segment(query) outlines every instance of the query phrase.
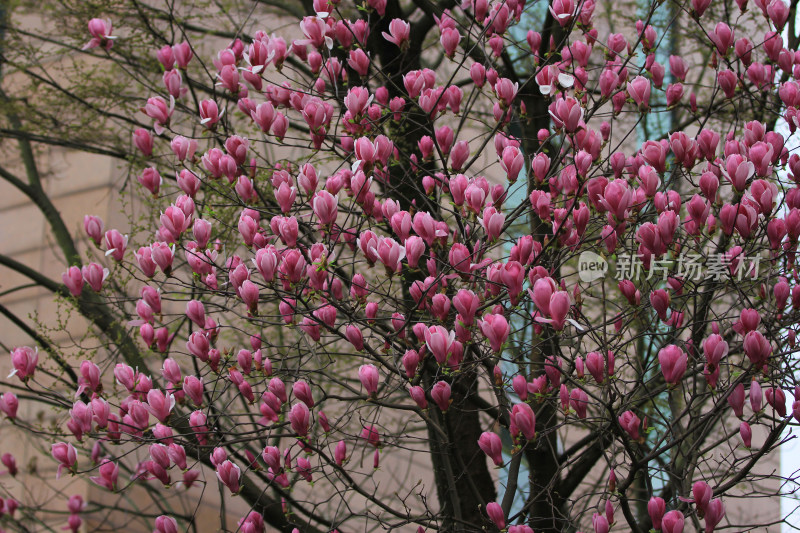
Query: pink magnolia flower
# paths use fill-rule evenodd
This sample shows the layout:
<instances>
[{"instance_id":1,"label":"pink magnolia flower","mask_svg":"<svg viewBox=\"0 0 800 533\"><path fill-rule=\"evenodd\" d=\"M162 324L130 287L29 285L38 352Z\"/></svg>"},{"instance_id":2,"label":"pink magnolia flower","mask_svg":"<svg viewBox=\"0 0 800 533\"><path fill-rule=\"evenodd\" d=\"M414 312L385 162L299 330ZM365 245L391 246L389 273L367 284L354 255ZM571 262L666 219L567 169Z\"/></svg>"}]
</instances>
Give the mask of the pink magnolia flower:
<instances>
[{"instance_id":1,"label":"pink magnolia flower","mask_svg":"<svg viewBox=\"0 0 800 533\"><path fill-rule=\"evenodd\" d=\"M737 417L741 418L743 415L743 409L745 398L745 391L743 383L739 383L733 390L728 397L728 402Z\"/></svg>"},{"instance_id":2,"label":"pink magnolia flower","mask_svg":"<svg viewBox=\"0 0 800 533\"><path fill-rule=\"evenodd\" d=\"M761 411L763 404L763 393L762 388L759 382L753 379L749 392L749 396L751 407L754 413L757 413Z\"/></svg>"},{"instance_id":3,"label":"pink magnolia flower","mask_svg":"<svg viewBox=\"0 0 800 533\"><path fill-rule=\"evenodd\" d=\"M733 46L735 38L733 30L728 25L723 22L718 22L713 32L709 34L710 40L715 44L720 55L723 56L727 55L728 50Z\"/></svg>"},{"instance_id":4,"label":"pink magnolia flower","mask_svg":"<svg viewBox=\"0 0 800 533\"><path fill-rule=\"evenodd\" d=\"M104 232L104 223L99 217L91 215L84 215L84 228L87 235L94 241L97 246L100 246Z\"/></svg>"},{"instance_id":5,"label":"pink magnolia flower","mask_svg":"<svg viewBox=\"0 0 800 533\"><path fill-rule=\"evenodd\" d=\"M16 395L10 392L0 395L0 411L6 414L7 417L12 420L16 418L19 403Z\"/></svg>"},{"instance_id":6,"label":"pink magnolia flower","mask_svg":"<svg viewBox=\"0 0 800 533\"><path fill-rule=\"evenodd\" d=\"M786 417L786 399L785 394L781 388L769 387L763 392L769 406L770 404L780 417Z\"/></svg>"},{"instance_id":7,"label":"pink magnolia flower","mask_svg":"<svg viewBox=\"0 0 800 533\"><path fill-rule=\"evenodd\" d=\"M338 466L343 466L347 458L347 446L345 441L341 439L336 445L334 451L334 460Z\"/></svg>"},{"instance_id":8,"label":"pink magnolia flower","mask_svg":"<svg viewBox=\"0 0 800 533\"><path fill-rule=\"evenodd\" d=\"M452 301L454 306L458 312L465 326L471 326L480 304L480 300L476 294L472 291L467 289L460 289L456 295L454 296Z\"/></svg>"},{"instance_id":9,"label":"pink magnolia flower","mask_svg":"<svg viewBox=\"0 0 800 533\"><path fill-rule=\"evenodd\" d=\"M759 368L765 364L772 352L772 347L768 340L758 331L749 331L745 336L743 344L745 353L753 365Z\"/></svg>"},{"instance_id":10,"label":"pink magnolia flower","mask_svg":"<svg viewBox=\"0 0 800 533\"><path fill-rule=\"evenodd\" d=\"M447 330L444 326L435 325L424 330L424 335L426 346L431 352L436 360L440 364L444 364L447 358L454 340L455 340L455 332Z\"/></svg>"},{"instance_id":11,"label":"pink magnolia flower","mask_svg":"<svg viewBox=\"0 0 800 533\"><path fill-rule=\"evenodd\" d=\"M7 473L13 477L16 476L18 471L15 457L10 453L4 453L0 458L0 462L8 469Z\"/></svg>"},{"instance_id":12,"label":"pink magnolia flower","mask_svg":"<svg viewBox=\"0 0 800 533\"><path fill-rule=\"evenodd\" d=\"M495 93L501 104L507 108L511 106L516 96L519 89L519 86L518 82L513 82L506 78L499 78L493 86Z\"/></svg>"},{"instance_id":13,"label":"pink magnolia flower","mask_svg":"<svg viewBox=\"0 0 800 533\"><path fill-rule=\"evenodd\" d=\"M380 439L380 435L377 429L373 426L367 426L362 429L361 438L367 441L371 445L377 448L381 443Z\"/></svg>"},{"instance_id":14,"label":"pink magnolia flower","mask_svg":"<svg viewBox=\"0 0 800 533\"><path fill-rule=\"evenodd\" d=\"M305 437L308 433L310 422L310 412L308 407L305 403L299 402L301 403L295 403L290 410L289 415L289 420L292 428L296 433L302 437Z\"/></svg>"},{"instance_id":15,"label":"pink magnolia flower","mask_svg":"<svg viewBox=\"0 0 800 533\"><path fill-rule=\"evenodd\" d=\"M345 336L347 339L354 347L358 351L362 351L364 348L364 341L363 334L360 328L352 324L348 324L345 329Z\"/></svg>"},{"instance_id":16,"label":"pink magnolia flower","mask_svg":"<svg viewBox=\"0 0 800 533\"><path fill-rule=\"evenodd\" d=\"M592 376L599 385L605 381L605 360L599 352L591 352L586 355L586 366Z\"/></svg>"},{"instance_id":17,"label":"pink magnolia flower","mask_svg":"<svg viewBox=\"0 0 800 533\"><path fill-rule=\"evenodd\" d=\"M103 282L109 277L109 270L94 262L84 266L81 270L83 279L96 293L101 291Z\"/></svg>"},{"instance_id":18,"label":"pink magnolia flower","mask_svg":"<svg viewBox=\"0 0 800 533\"><path fill-rule=\"evenodd\" d=\"M201 406L203 402L203 398L204 388L202 379L195 376L186 376L183 381L183 391L193 402L197 406Z\"/></svg>"},{"instance_id":19,"label":"pink magnolia flower","mask_svg":"<svg viewBox=\"0 0 800 533\"><path fill-rule=\"evenodd\" d=\"M242 282L240 287L236 290L239 296L252 314L256 314L259 298L259 291L258 286L248 279Z\"/></svg>"},{"instance_id":20,"label":"pink magnolia flower","mask_svg":"<svg viewBox=\"0 0 800 533\"><path fill-rule=\"evenodd\" d=\"M576 99L571 97L565 98L559 97L555 102L550 105L549 112L555 123L558 128L563 127L567 133L574 133L578 130L579 126L583 119L584 114L584 110Z\"/></svg>"},{"instance_id":21,"label":"pink magnolia flower","mask_svg":"<svg viewBox=\"0 0 800 533\"><path fill-rule=\"evenodd\" d=\"M86 509L87 505L80 494L73 494L68 500L67 507L71 514L78 514L82 512Z\"/></svg>"},{"instance_id":22,"label":"pink magnolia flower","mask_svg":"<svg viewBox=\"0 0 800 533\"><path fill-rule=\"evenodd\" d=\"M155 528L153 533L178 533L177 521L173 518L165 515L161 515L155 519Z\"/></svg>"},{"instance_id":23,"label":"pink magnolia flower","mask_svg":"<svg viewBox=\"0 0 800 533\"><path fill-rule=\"evenodd\" d=\"M251 118L264 133L268 133L276 120L277 116L274 106L269 102L265 102L256 106L249 114Z\"/></svg>"},{"instance_id":24,"label":"pink magnolia flower","mask_svg":"<svg viewBox=\"0 0 800 533\"><path fill-rule=\"evenodd\" d=\"M15 375L24 381L28 378L33 376L38 363L38 347L34 349L27 346L23 346L13 350L11 354L11 360L14 370L9 374L9 378Z\"/></svg>"},{"instance_id":25,"label":"pink magnolia flower","mask_svg":"<svg viewBox=\"0 0 800 533\"><path fill-rule=\"evenodd\" d=\"M403 50L408 47L410 36L410 24L402 19L393 19L389 24L389 33L382 32L382 36L388 41L398 46Z\"/></svg>"},{"instance_id":26,"label":"pink magnolia flower","mask_svg":"<svg viewBox=\"0 0 800 533\"><path fill-rule=\"evenodd\" d=\"M583 390L579 388L575 388L570 393L569 401L571 408L575 411L576 415L579 419L585 419L587 415L587 409L589 402L588 394Z\"/></svg>"},{"instance_id":27,"label":"pink magnolia flower","mask_svg":"<svg viewBox=\"0 0 800 533\"><path fill-rule=\"evenodd\" d=\"M449 409L451 397L451 387L446 381L437 381L431 389L431 396L441 411L445 412Z\"/></svg>"},{"instance_id":28,"label":"pink magnolia flower","mask_svg":"<svg viewBox=\"0 0 800 533\"><path fill-rule=\"evenodd\" d=\"M240 484L241 469L235 464L228 460L226 460L217 466L216 470L216 474L220 482L226 486L230 490L232 494L237 494L240 489Z\"/></svg>"},{"instance_id":29,"label":"pink magnolia flower","mask_svg":"<svg viewBox=\"0 0 800 533\"><path fill-rule=\"evenodd\" d=\"M350 51L348 60L348 64L355 72L361 76L366 76L368 73L370 65L370 56L363 50L359 48ZM329 66L331 63L329 60Z\"/></svg>"},{"instance_id":30,"label":"pink magnolia flower","mask_svg":"<svg viewBox=\"0 0 800 533\"><path fill-rule=\"evenodd\" d=\"M377 394L377 390L379 379L379 374L377 368L371 364L367 364L360 367L358 373L359 379L364 387L368 395L373 397Z\"/></svg>"},{"instance_id":31,"label":"pink magnolia flower","mask_svg":"<svg viewBox=\"0 0 800 533\"><path fill-rule=\"evenodd\" d=\"M157 135L161 135L168 124L174 110L175 102L174 97L170 96L169 106L161 96L156 96L148 99L142 110L147 116L154 120L154 124L153 129Z\"/></svg>"},{"instance_id":32,"label":"pink magnolia flower","mask_svg":"<svg viewBox=\"0 0 800 533\"><path fill-rule=\"evenodd\" d=\"M175 396L169 392L163 393L156 389L151 389L147 394L147 404L145 404L145 408L162 423L168 418L176 402Z\"/></svg>"},{"instance_id":33,"label":"pink magnolia flower","mask_svg":"<svg viewBox=\"0 0 800 533\"><path fill-rule=\"evenodd\" d=\"M529 293L538 311L544 315L550 315L550 301L552 296L557 290L557 286L554 279L548 277L544 277L535 281L533 288L533 290Z\"/></svg>"},{"instance_id":34,"label":"pink magnolia flower","mask_svg":"<svg viewBox=\"0 0 800 533\"><path fill-rule=\"evenodd\" d=\"M66 272L62 273L62 280L64 284L69 290L72 295L76 298L80 296L84 285L84 280L80 268L76 266L71 266Z\"/></svg>"},{"instance_id":35,"label":"pink magnolia flower","mask_svg":"<svg viewBox=\"0 0 800 533\"><path fill-rule=\"evenodd\" d=\"M507 177L510 182L515 182L524 165L524 158L522 152L516 146L506 146L503 150L501 157L501 165L506 173Z\"/></svg>"},{"instance_id":36,"label":"pink magnolia flower","mask_svg":"<svg viewBox=\"0 0 800 533\"><path fill-rule=\"evenodd\" d=\"M767 7L767 14L769 18L773 23L778 31L781 31L785 25L789 17L790 13L789 8L783 0L772 0Z\"/></svg>"},{"instance_id":37,"label":"pink magnolia flower","mask_svg":"<svg viewBox=\"0 0 800 533\"><path fill-rule=\"evenodd\" d=\"M145 157L149 157L152 155L153 143L153 136L146 130L142 128L137 128L133 134L133 140L135 145Z\"/></svg>"},{"instance_id":38,"label":"pink magnolia flower","mask_svg":"<svg viewBox=\"0 0 800 533\"><path fill-rule=\"evenodd\" d=\"M466 141L458 141L450 152L451 163L451 167L457 172L462 170L464 164L467 160L470 152L469 143Z\"/></svg>"},{"instance_id":39,"label":"pink magnolia flower","mask_svg":"<svg viewBox=\"0 0 800 533\"><path fill-rule=\"evenodd\" d=\"M104 459L98 468L99 476L90 477L90 480L102 487L110 491L115 491L119 470L118 465L109 459Z\"/></svg>"},{"instance_id":40,"label":"pink magnolia flower","mask_svg":"<svg viewBox=\"0 0 800 533\"><path fill-rule=\"evenodd\" d=\"M721 499L717 498L710 501L706 509L704 518L706 527L705 530L706 533L712 533L716 527L725 515L725 511L723 503Z\"/></svg>"},{"instance_id":41,"label":"pink magnolia flower","mask_svg":"<svg viewBox=\"0 0 800 533\"><path fill-rule=\"evenodd\" d=\"M57 477L59 479L64 468L71 470L73 469L77 461L77 451L72 444L61 442L52 445L51 452L54 459L60 463L57 472Z\"/></svg>"},{"instance_id":42,"label":"pink magnolia flower","mask_svg":"<svg viewBox=\"0 0 800 533\"><path fill-rule=\"evenodd\" d=\"M414 350L409 350L402 356L401 362L406 372L406 374L409 379L413 378L416 373L420 358L419 354Z\"/></svg>"},{"instance_id":43,"label":"pink magnolia flower","mask_svg":"<svg viewBox=\"0 0 800 533\"><path fill-rule=\"evenodd\" d=\"M666 503L661 497L652 497L649 501L647 507L649 516L650 516L654 529L658 530L662 530L662 520L664 516L666 508Z\"/></svg>"},{"instance_id":44,"label":"pink magnolia flower","mask_svg":"<svg viewBox=\"0 0 800 533\"><path fill-rule=\"evenodd\" d=\"M610 528L608 519L602 514L594 513L592 518L593 526L595 533L608 533Z\"/></svg>"},{"instance_id":45,"label":"pink magnolia flower","mask_svg":"<svg viewBox=\"0 0 800 533\"><path fill-rule=\"evenodd\" d=\"M510 333L510 327L504 316L499 314L486 314L479 323L482 332L489 342L492 349L495 353L499 353L501 350Z\"/></svg>"},{"instance_id":46,"label":"pink magnolia flower","mask_svg":"<svg viewBox=\"0 0 800 533\"><path fill-rule=\"evenodd\" d=\"M196 325L201 328L205 328L205 309L203 305L200 301L196 300L190 300L186 306L186 316Z\"/></svg>"},{"instance_id":47,"label":"pink magnolia flower","mask_svg":"<svg viewBox=\"0 0 800 533\"><path fill-rule=\"evenodd\" d=\"M312 202L313 210L319 221L322 226L331 226L335 221L338 214L338 198L325 190L321 190L315 194Z\"/></svg>"},{"instance_id":48,"label":"pink magnolia flower","mask_svg":"<svg viewBox=\"0 0 800 533\"><path fill-rule=\"evenodd\" d=\"M201 444L205 444L208 439L207 435L208 429L206 426L207 418L204 412L198 410L191 413L190 418L190 426Z\"/></svg>"},{"instance_id":49,"label":"pink magnolia flower","mask_svg":"<svg viewBox=\"0 0 800 533\"><path fill-rule=\"evenodd\" d=\"M485 208L479 221L485 230L488 241L493 241L499 238L502 232L505 221L505 214L497 209L493 205Z\"/></svg>"},{"instance_id":50,"label":"pink magnolia flower","mask_svg":"<svg viewBox=\"0 0 800 533\"><path fill-rule=\"evenodd\" d=\"M77 440L82 441L82 435L91 431L92 423L92 408L81 401L77 401L73 404L73 408L69 410L70 419L67 423L67 427L75 436Z\"/></svg>"},{"instance_id":51,"label":"pink magnolia flower","mask_svg":"<svg viewBox=\"0 0 800 533\"><path fill-rule=\"evenodd\" d=\"M427 399L423 388L419 386L412 386L409 390L409 394L420 409L426 409L428 405Z\"/></svg>"},{"instance_id":52,"label":"pink magnolia flower","mask_svg":"<svg viewBox=\"0 0 800 533\"><path fill-rule=\"evenodd\" d=\"M175 64L178 68L183 69L187 67L193 56L193 51L191 46L188 42L184 41L173 46L172 48Z\"/></svg>"},{"instance_id":53,"label":"pink magnolia flower","mask_svg":"<svg viewBox=\"0 0 800 533\"><path fill-rule=\"evenodd\" d=\"M478 444L482 451L493 461L496 466L500 466L503 464L502 453L503 448L501 439L496 433L490 432L483 432L478 440Z\"/></svg>"},{"instance_id":54,"label":"pink magnolia flower","mask_svg":"<svg viewBox=\"0 0 800 533\"><path fill-rule=\"evenodd\" d=\"M642 76L637 76L627 84L628 95L632 98L641 111L649 108L650 95L651 91L650 81Z\"/></svg>"},{"instance_id":55,"label":"pink magnolia flower","mask_svg":"<svg viewBox=\"0 0 800 533\"><path fill-rule=\"evenodd\" d=\"M562 28L566 26L570 23L576 12L576 6L573 0L553 0L552 4L549 8L553 16Z\"/></svg>"},{"instance_id":56,"label":"pink magnolia flower","mask_svg":"<svg viewBox=\"0 0 800 533\"><path fill-rule=\"evenodd\" d=\"M441 30L440 41L447 57L452 58L462 38L457 29L448 27Z\"/></svg>"},{"instance_id":57,"label":"pink magnolia flower","mask_svg":"<svg viewBox=\"0 0 800 533\"><path fill-rule=\"evenodd\" d=\"M651 292L649 299L653 308L661 320L667 320L667 311L669 310L670 300L669 293L662 289L658 289Z\"/></svg>"},{"instance_id":58,"label":"pink magnolia flower","mask_svg":"<svg viewBox=\"0 0 800 533\"><path fill-rule=\"evenodd\" d=\"M501 530L505 529L506 522L505 515L499 503L493 502L487 503L486 510L487 514L497 527Z\"/></svg>"},{"instance_id":59,"label":"pink magnolia flower","mask_svg":"<svg viewBox=\"0 0 800 533\"><path fill-rule=\"evenodd\" d=\"M214 100L207 99L200 102L199 113L201 119L200 123L210 129L219 121L224 113L224 107L221 113L218 107Z\"/></svg>"},{"instance_id":60,"label":"pink magnolia flower","mask_svg":"<svg viewBox=\"0 0 800 533\"><path fill-rule=\"evenodd\" d=\"M566 318L570 309L570 303L569 294L565 291L555 291L550 296L544 308L537 306L545 316L550 316L546 318L537 315L534 319L540 323L548 323L557 331L563 330L566 322ZM543 301L543 296L539 295L538 299ZM536 291L536 284L534 288L534 294ZM541 309L547 308L546 312Z\"/></svg>"},{"instance_id":61,"label":"pink magnolia flower","mask_svg":"<svg viewBox=\"0 0 800 533\"><path fill-rule=\"evenodd\" d=\"M685 373L688 361L688 355L681 349L674 345L668 345L660 350L658 354L658 358L662 373L666 382L671 385L677 385L680 381Z\"/></svg>"},{"instance_id":62,"label":"pink magnolia flower","mask_svg":"<svg viewBox=\"0 0 800 533\"><path fill-rule=\"evenodd\" d=\"M641 421L637 415L631 411L627 411L618 417L618 421L622 427L634 441L640 440L639 430L641 425Z\"/></svg>"},{"instance_id":63,"label":"pink magnolia flower","mask_svg":"<svg viewBox=\"0 0 800 533\"><path fill-rule=\"evenodd\" d=\"M674 510L666 513L662 519L662 529L663 533L683 533L685 522L684 516L680 511Z\"/></svg>"},{"instance_id":64,"label":"pink magnolia flower","mask_svg":"<svg viewBox=\"0 0 800 533\"><path fill-rule=\"evenodd\" d=\"M526 403L516 403L512 409L511 418L515 427L523 436L527 440L532 440L535 436L535 415L531 407Z\"/></svg>"},{"instance_id":65,"label":"pink magnolia flower","mask_svg":"<svg viewBox=\"0 0 800 533\"><path fill-rule=\"evenodd\" d=\"M117 261L122 261L128 242L128 235L123 236L118 230L113 229L105 232L105 242L107 249L106 255L111 255L111 257Z\"/></svg>"},{"instance_id":66,"label":"pink magnolia flower","mask_svg":"<svg viewBox=\"0 0 800 533\"><path fill-rule=\"evenodd\" d=\"M93 49L91 48L102 47L109 51L113 45L113 41L117 37L111 35L113 29L111 21L97 18L93 18L88 23L88 31L92 37L82 48L82 50Z\"/></svg>"},{"instance_id":67,"label":"pink magnolia flower","mask_svg":"<svg viewBox=\"0 0 800 533\"><path fill-rule=\"evenodd\" d=\"M750 425L746 422L740 422L740 427L739 432L742 439L743 445L744 443L745 448L751 448L752 440L752 431Z\"/></svg>"}]
</instances>

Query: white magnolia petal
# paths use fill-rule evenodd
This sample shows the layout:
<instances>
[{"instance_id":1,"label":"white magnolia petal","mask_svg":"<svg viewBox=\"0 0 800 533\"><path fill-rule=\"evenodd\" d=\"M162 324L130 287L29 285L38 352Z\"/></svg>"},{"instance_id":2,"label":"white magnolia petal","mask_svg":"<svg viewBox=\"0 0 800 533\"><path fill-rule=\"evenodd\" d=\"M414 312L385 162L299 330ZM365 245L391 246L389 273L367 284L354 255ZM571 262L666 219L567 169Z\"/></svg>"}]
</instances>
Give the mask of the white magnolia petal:
<instances>
[{"instance_id":1,"label":"white magnolia petal","mask_svg":"<svg viewBox=\"0 0 800 533\"><path fill-rule=\"evenodd\" d=\"M568 88L573 86L575 81L573 76L566 73L559 73L558 78L559 84L563 87Z\"/></svg>"},{"instance_id":2,"label":"white magnolia petal","mask_svg":"<svg viewBox=\"0 0 800 533\"><path fill-rule=\"evenodd\" d=\"M578 324L574 319L568 318L565 320L574 326L574 327L580 331L585 331L585 328Z\"/></svg>"}]
</instances>

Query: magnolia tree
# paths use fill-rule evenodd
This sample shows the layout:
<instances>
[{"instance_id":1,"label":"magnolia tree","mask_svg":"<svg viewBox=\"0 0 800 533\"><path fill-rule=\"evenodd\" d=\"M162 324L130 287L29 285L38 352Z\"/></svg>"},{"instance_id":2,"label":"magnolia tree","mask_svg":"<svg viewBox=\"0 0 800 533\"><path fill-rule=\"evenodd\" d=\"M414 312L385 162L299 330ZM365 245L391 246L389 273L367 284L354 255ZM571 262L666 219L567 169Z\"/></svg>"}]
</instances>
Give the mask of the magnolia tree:
<instances>
[{"instance_id":1,"label":"magnolia tree","mask_svg":"<svg viewBox=\"0 0 800 533\"><path fill-rule=\"evenodd\" d=\"M7 422L38 436L54 460L53 477L79 477L96 486L94 502L73 494L62 522L74 532L99 512L138 513L124 494L143 489L154 501L209 483L215 490L191 492L195 505L219 491L246 511L216 525L192 524L193 511L154 513L148 524L158 533L182 530L293 531L644 531L738 530L769 526L736 509L794 490L795 479L778 477L775 451L800 419L797 397L793 351L800 292L794 260L800 231L800 158L786 146L798 123L800 59L789 7L781 0L711 4L710 0L639 5L640 21L600 9L593 0L424 2L316 0L282 6L279 18L259 19L267 5L229 6L219 28L208 13L132 3L90 19L84 36L45 40L77 63L112 65L115 101L41 72L30 49L6 50L7 91L3 135L18 141L27 180L4 168L1 176L39 205L66 260L62 280L53 280L5 254L0 262L61 296L105 342L105 350L74 360L16 316L11 318L40 344L11 349L12 372L0 401ZM87 213L83 235L70 235L37 177L36 147L57 144L127 160L144 215L116 228ZM55 100L66 95L110 132L105 138L58 123L48 130L29 109L22 78ZM26 529L48 511L9 493L4 505L8 527ZM49 425L22 417L22 402L45 402L53 415ZM16 28L21 43L46 38ZM75 239L88 238L89 252L80 253ZM15 473L12 454L2 460Z\"/></svg>"}]
</instances>

